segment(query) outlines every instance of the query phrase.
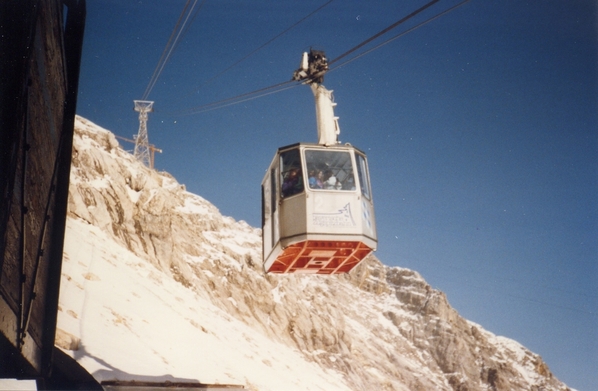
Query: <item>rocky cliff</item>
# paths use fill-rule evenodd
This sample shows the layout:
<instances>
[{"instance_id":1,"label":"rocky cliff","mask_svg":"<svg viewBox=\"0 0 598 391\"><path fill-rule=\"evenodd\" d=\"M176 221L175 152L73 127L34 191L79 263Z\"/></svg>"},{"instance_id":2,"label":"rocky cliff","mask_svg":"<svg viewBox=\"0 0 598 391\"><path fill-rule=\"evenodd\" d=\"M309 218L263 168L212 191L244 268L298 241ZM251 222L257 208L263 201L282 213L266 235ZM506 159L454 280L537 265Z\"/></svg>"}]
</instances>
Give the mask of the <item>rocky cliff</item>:
<instances>
[{"instance_id":1,"label":"rocky cliff","mask_svg":"<svg viewBox=\"0 0 598 391\"><path fill-rule=\"evenodd\" d=\"M237 346L240 350L248 340L265 339L292 352L278 355L264 349L259 360L272 370L272 375L290 380L282 387L260 380L261 373L241 364L231 364L225 376L215 377L256 389L444 390L568 390L566 386L553 376L541 357L512 340L494 335L460 316L451 306L443 293L430 287L416 271L386 266L372 255L346 276L284 276L264 274L261 264L261 230L221 215L217 208L199 196L190 193L169 174L146 169L122 150L113 134L80 117L76 124L69 206L69 226L63 271L58 345L86 366L99 334L108 339L108 326L82 327L83 305L74 305L73 294L90 295L89 254L77 249L86 227L100 230L107 241L138 260L127 264L146 268L145 276L159 276L158 281L176 282L178 289L196 300L205 300L217 309L226 323L246 327L246 341L224 343L217 349ZM133 314L121 314L123 332L140 333L133 326ZM209 383L200 367L182 375ZM169 290L160 291L162 284L155 284L162 301L176 303L179 297L169 297ZM91 373L103 379L120 376L118 371L103 372L91 367ZM208 333L199 316L186 321L196 323L191 332ZM112 256L113 274L123 269L121 256ZM159 353L165 362L174 362L177 351ZM298 359L309 369L293 375ZM111 360L94 353L95 362L106 362ZM135 360L143 360L136 352L127 352ZM109 277L98 276L96 286ZM252 355L260 355L260 348L256 346ZM218 330L207 330L218 338ZM229 360L237 360L232 351Z\"/></svg>"}]
</instances>

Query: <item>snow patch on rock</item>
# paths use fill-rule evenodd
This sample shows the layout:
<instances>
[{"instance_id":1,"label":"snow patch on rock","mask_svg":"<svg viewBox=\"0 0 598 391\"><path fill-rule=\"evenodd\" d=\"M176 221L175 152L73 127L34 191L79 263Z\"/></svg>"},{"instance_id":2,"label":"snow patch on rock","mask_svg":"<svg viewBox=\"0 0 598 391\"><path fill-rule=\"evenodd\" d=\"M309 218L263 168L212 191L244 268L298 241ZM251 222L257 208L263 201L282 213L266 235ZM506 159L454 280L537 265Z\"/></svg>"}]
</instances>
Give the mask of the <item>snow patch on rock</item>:
<instances>
[{"instance_id":1,"label":"snow patch on rock","mask_svg":"<svg viewBox=\"0 0 598 391\"><path fill-rule=\"evenodd\" d=\"M100 380L184 381L193 379L203 383L240 384L251 390L509 390L517 389L566 390L566 386L555 378L541 358L510 339L498 337L458 315L443 293L430 287L416 271L384 265L372 255L349 274L337 276L297 275L265 275L261 259L261 231L245 222L222 216L216 207L198 195L191 194L168 173L148 170L121 148L111 132L77 116L58 323L57 344Z\"/></svg>"}]
</instances>

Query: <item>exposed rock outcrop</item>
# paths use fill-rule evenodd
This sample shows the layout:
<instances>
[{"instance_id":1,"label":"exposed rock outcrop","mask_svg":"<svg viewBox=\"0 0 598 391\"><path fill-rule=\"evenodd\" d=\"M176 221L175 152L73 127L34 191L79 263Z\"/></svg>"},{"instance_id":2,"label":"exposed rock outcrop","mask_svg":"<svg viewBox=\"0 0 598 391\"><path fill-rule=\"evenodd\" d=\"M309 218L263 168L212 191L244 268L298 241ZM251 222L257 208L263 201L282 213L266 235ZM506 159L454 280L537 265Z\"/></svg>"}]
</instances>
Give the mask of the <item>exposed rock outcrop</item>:
<instances>
[{"instance_id":1,"label":"exposed rock outcrop","mask_svg":"<svg viewBox=\"0 0 598 391\"><path fill-rule=\"evenodd\" d=\"M189 193L168 174L155 172L138 164L131 155L120 149L113 135L82 118L77 118L69 207L70 218L83 220L110 233L115 241L198 295L206 297L237 321L242 322L270 338L299 350L308 361L315 362L326 370L340 373L349 387L356 390L567 390L566 386L555 378L541 358L512 340L494 335L461 317L450 305L444 293L430 287L417 272L384 265L372 255L346 276L281 276L264 274L261 263L261 230L220 215L218 209L199 196ZM63 333L63 345L72 346L77 337Z\"/></svg>"}]
</instances>

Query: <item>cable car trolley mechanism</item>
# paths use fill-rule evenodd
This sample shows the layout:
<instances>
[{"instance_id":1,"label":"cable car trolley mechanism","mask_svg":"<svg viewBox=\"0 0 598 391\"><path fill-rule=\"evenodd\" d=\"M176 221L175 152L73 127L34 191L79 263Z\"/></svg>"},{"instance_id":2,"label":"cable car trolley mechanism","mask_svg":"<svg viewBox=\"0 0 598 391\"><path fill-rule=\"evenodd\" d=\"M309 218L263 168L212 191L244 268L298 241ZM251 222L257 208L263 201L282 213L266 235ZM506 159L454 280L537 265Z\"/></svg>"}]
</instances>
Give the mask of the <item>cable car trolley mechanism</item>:
<instances>
[{"instance_id":1,"label":"cable car trolley mechanism","mask_svg":"<svg viewBox=\"0 0 598 391\"><path fill-rule=\"evenodd\" d=\"M304 52L301 67L294 74L293 78L310 85L315 98L319 143L299 143L279 148L262 182L262 225L264 270L271 273L301 273L324 274L347 273L378 246L373 203L366 156L363 152L348 144L341 145L338 140L339 131L338 118L334 116L332 93L321 84L328 65L324 52L311 50L309 54Z\"/></svg>"}]
</instances>

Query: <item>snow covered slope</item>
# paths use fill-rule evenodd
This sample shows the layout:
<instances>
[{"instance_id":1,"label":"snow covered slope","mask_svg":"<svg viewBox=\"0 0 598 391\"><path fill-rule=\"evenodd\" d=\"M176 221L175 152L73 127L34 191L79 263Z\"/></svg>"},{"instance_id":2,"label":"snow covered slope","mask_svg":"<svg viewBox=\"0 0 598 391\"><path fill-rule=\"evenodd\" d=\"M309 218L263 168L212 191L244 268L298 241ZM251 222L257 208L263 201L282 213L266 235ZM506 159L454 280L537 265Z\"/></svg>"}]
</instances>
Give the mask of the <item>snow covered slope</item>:
<instances>
[{"instance_id":1,"label":"snow covered slope","mask_svg":"<svg viewBox=\"0 0 598 391\"><path fill-rule=\"evenodd\" d=\"M261 265L261 231L222 215L210 202L185 190L171 175L146 169L120 148L112 133L78 116L74 144L73 163L56 344L83 365L97 380L194 381L205 383L235 384L258 390L568 390L552 374L541 358L510 339L496 336L457 315L442 292L433 289L414 271L386 266L372 256L347 276L292 276L264 275Z\"/></svg>"}]
</instances>

